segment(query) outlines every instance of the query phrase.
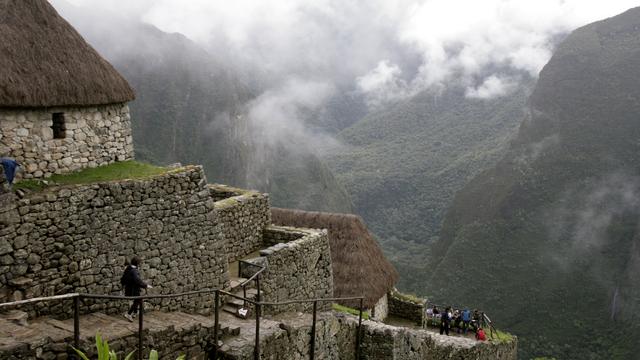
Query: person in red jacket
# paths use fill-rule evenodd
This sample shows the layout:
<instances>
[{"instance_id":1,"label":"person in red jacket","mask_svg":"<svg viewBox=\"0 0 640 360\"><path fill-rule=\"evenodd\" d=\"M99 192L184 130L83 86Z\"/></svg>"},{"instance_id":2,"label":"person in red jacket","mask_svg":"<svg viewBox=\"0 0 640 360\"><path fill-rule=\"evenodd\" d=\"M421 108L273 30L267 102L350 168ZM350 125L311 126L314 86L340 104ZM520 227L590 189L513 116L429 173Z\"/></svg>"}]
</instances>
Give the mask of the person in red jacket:
<instances>
[{"instance_id":1,"label":"person in red jacket","mask_svg":"<svg viewBox=\"0 0 640 360\"><path fill-rule=\"evenodd\" d=\"M484 331L482 328L478 328L478 329L475 336L477 341L486 341L486 336Z\"/></svg>"}]
</instances>

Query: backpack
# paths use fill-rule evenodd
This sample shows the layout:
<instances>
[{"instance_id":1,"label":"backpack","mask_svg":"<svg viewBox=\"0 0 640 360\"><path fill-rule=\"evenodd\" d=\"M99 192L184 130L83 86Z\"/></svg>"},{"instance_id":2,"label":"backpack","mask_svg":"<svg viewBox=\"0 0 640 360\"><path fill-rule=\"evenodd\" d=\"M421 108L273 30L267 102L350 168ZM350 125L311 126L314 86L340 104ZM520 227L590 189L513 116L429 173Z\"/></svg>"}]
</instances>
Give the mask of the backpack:
<instances>
[{"instance_id":1,"label":"backpack","mask_svg":"<svg viewBox=\"0 0 640 360\"><path fill-rule=\"evenodd\" d=\"M130 271L130 267L127 267L124 272L120 279L121 287L123 288L127 285L128 281L128 277Z\"/></svg>"}]
</instances>

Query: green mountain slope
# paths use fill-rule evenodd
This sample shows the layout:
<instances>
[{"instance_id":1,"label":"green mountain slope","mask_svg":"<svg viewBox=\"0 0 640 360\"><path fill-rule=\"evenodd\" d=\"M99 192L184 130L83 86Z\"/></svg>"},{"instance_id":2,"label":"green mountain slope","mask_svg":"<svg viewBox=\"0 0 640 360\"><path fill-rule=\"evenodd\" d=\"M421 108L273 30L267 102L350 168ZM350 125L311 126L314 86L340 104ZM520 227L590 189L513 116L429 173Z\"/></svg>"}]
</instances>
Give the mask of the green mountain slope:
<instances>
[{"instance_id":1,"label":"green mountain slope","mask_svg":"<svg viewBox=\"0 0 640 360\"><path fill-rule=\"evenodd\" d=\"M248 86L235 71L182 35L165 33L154 27L110 14L94 14L87 10L81 10L57 0L56 7L81 33L90 43L122 73L136 91L136 100L130 103L134 142L137 159L163 164L176 162L202 164L210 181L253 188L270 193L273 205L311 210L350 212L351 204L348 194L335 180L330 170L306 144L264 146L257 141L246 120L247 103L260 94Z\"/></svg>"},{"instance_id":2,"label":"green mountain slope","mask_svg":"<svg viewBox=\"0 0 640 360\"><path fill-rule=\"evenodd\" d=\"M640 7L618 16L577 29L560 45L542 72L530 100L528 115L507 154L495 167L480 174L459 192L445 218L441 238L433 246L428 278L423 286L440 301L476 304L490 313L498 324L521 336L520 357L553 356L563 359L640 359L640 343L636 338L640 306L640 147Z\"/></svg>"},{"instance_id":3,"label":"green mountain slope","mask_svg":"<svg viewBox=\"0 0 640 360\"><path fill-rule=\"evenodd\" d=\"M511 95L490 100L472 99L465 97L465 88L452 86L443 93L423 92L408 100L369 115L339 134L346 146L344 150L328 159L331 167L352 196L357 211L380 238L386 252L402 274L401 287L416 290L414 285L423 275L423 264L426 244L437 238L444 213L451 202L456 191L463 187L466 182L481 171L494 165L503 154L521 119L532 80L528 80Z\"/></svg>"}]
</instances>

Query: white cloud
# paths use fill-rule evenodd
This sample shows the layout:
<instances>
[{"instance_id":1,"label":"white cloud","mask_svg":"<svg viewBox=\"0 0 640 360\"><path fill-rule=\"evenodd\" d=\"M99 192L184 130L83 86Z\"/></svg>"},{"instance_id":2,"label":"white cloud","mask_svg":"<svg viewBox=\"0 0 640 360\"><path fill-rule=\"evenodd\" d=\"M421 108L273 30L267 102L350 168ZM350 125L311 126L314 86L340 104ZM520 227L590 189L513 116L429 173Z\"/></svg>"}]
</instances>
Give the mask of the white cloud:
<instances>
[{"instance_id":1,"label":"white cloud","mask_svg":"<svg viewBox=\"0 0 640 360\"><path fill-rule=\"evenodd\" d=\"M501 77L494 75L487 77L481 85L475 88L471 87L467 89L466 96L470 98L487 99L507 95L516 85L516 79L505 77Z\"/></svg>"},{"instance_id":2,"label":"white cloud","mask_svg":"<svg viewBox=\"0 0 640 360\"><path fill-rule=\"evenodd\" d=\"M393 93L379 91L383 85L398 93L411 94L435 84L444 85L457 78L472 86L467 90L471 96L493 93L500 96L503 71L524 72L535 77L551 56L553 38L584 24L615 15L629 8L640 5L640 0L603 1L599 0L368 0L237 0L233 1L213 0L70 0L76 4L114 10L120 13L138 17L168 32L179 32L204 45L213 53L228 60L237 66L258 68L275 83L267 86L279 86L291 76L314 81L321 79L343 88L358 89L374 99L374 103ZM400 82L400 75L404 75L404 83Z\"/></svg>"},{"instance_id":3,"label":"white cloud","mask_svg":"<svg viewBox=\"0 0 640 360\"><path fill-rule=\"evenodd\" d=\"M385 103L407 96L407 83L401 77L402 71L398 65L391 64L387 59L379 62L375 68L367 74L356 79L357 87L359 91L368 94L368 102L371 107L375 107Z\"/></svg>"}]
</instances>

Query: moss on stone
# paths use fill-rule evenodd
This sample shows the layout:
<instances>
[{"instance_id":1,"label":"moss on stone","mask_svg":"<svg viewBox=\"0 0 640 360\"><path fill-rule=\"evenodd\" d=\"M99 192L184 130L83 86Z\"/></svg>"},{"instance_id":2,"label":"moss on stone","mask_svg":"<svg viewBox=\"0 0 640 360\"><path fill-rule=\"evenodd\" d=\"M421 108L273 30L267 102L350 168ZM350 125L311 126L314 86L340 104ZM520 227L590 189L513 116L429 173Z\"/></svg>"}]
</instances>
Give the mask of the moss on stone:
<instances>
[{"instance_id":1,"label":"moss on stone","mask_svg":"<svg viewBox=\"0 0 640 360\"><path fill-rule=\"evenodd\" d=\"M54 175L50 178L46 180L21 180L15 184L15 189L41 190L49 186L62 185L87 184L90 183L129 179L140 179L162 174L167 173L174 172L181 169L169 169L139 162L135 161L124 161L122 162L117 162L107 165L94 168L84 169L80 171L68 174Z\"/></svg>"}]
</instances>

